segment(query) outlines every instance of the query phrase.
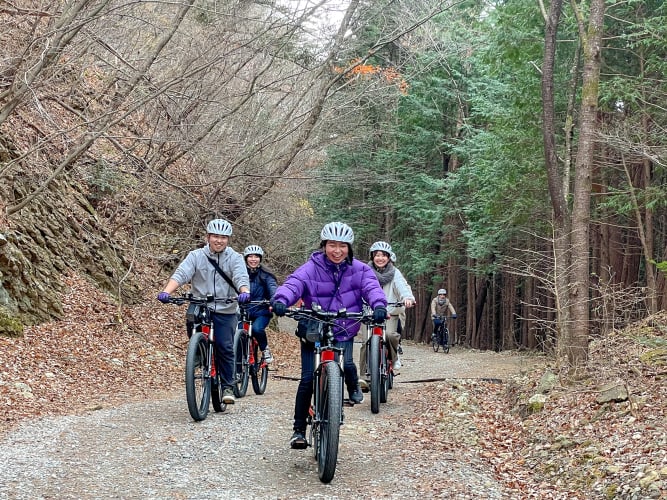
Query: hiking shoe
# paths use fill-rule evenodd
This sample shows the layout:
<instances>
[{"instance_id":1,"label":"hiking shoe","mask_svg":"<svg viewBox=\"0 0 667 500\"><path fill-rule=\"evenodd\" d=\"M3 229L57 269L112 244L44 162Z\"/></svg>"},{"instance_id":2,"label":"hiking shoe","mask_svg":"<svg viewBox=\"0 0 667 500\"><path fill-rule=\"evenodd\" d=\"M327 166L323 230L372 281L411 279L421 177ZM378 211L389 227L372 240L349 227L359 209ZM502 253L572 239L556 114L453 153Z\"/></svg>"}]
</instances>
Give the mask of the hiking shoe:
<instances>
[{"instance_id":1,"label":"hiking shoe","mask_svg":"<svg viewBox=\"0 0 667 500\"><path fill-rule=\"evenodd\" d=\"M398 358L394 361L393 365L393 369L396 370L400 370L401 366L401 363L400 358Z\"/></svg>"},{"instance_id":2,"label":"hiking shoe","mask_svg":"<svg viewBox=\"0 0 667 500\"><path fill-rule=\"evenodd\" d=\"M364 399L364 398L363 394L358 384L356 389L351 393L349 398L353 403L358 404L362 403Z\"/></svg>"},{"instance_id":3,"label":"hiking shoe","mask_svg":"<svg viewBox=\"0 0 667 500\"><path fill-rule=\"evenodd\" d=\"M274 359L271 352L269 348L267 347L263 352L265 362L268 364L272 363L274 360Z\"/></svg>"},{"instance_id":4,"label":"hiking shoe","mask_svg":"<svg viewBox=\"0 0 667 500\"><path fill-rule=\"evenodd\" d=\"M223 395L222 402L225 404L234 404L235 402L235 397L232 388L226 387L223 391Z\"/></svg>"},{"instance_id":5,"label":"hiking shoe","mask_svg":"<svg viewBox=\"0 0 667 500\"><path fill-rule=\"evenodd\" d=\"M293 449L303 449L307 448L308 443L305 437L305 432L301 430L295 430L290 440L290 447Z\"/></svg>"},{"instance_id":6,"label":"hiking shoe","mask_svg":"<svg viewBox=\"0 0 667 500\"><path fill-rule=\"evenodd\" d=\"M369 381L368 381L364 379L359 379L359 385L363 393L364 392L368 392L369 388Z\"/></svg>"}]
</instances>

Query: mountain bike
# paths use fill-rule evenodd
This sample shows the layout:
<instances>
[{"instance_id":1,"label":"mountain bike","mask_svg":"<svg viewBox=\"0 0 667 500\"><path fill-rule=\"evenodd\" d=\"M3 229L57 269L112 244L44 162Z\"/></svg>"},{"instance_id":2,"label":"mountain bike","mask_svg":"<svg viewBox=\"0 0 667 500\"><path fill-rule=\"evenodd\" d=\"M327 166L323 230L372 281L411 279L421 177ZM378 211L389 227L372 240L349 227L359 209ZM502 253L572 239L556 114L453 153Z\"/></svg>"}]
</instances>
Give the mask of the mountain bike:
<instances>
[{"instance_id":1,"label":"mountain bike","mask_svg":"<svg viewBox=\"0 0 667 500\"><path fill-rule=\"evenodd\" d=\"M239 304L240 316L238 326L234 338L234 350L235 368L233 389L236 397L242 397L246 395L249 378L252 382L253 391L258 395L264 394L268 380L268 365L256 339L252 334L252 322L248 311L251 306L267 306L271 303L267 300Z\"/></svg>"},{"instance_id":2,"label":"mountain bike","mask_svg":"<svg viewBox=\"0 0 667 500\"><path fill-rule=\"evenodd\" d=\"M186 398L189 412L194 421L202 421L207 417L211 401L215 412L224 412L227 405L223 402L223 386L221 378L215 368L215 345L214 326L211 316L211 305L219 301L229 302L231 299L214 298L211 294L205 297L194 297L191 292L179 297L170 297L169 302L178 305L189 304L186 314L186 328L189 340L186 356L185 373L185 380Z\"/></svg>"},{"instance_id":3,"label":"mountain bike","mask_svg":"<svg viewBox=\"0 0 667 500\"><path fill-rule=\"evenodd\" d=\"M438 352L440 347L442 346L443 352L448 353L449 351L449 333L447 325L447 316L440 316L434 315L433 318L434 320L438 319L442 321L435 329L432 335L432 347L434 352Z\"/></svg>"},{"instance_id":4,"label":"mountain bike","mask_svg":"<svg viewBox=\"0 0 667 500\"><path fill-rule=\"evenodd\" d=\"M373 322L371 314L370 319L362 320L366 325L367 329L366 365L370 376L369 390L371 397L371 413L378 413L380 408L380 403L387 403L389 390L393 387L393 379L394 375L392 363L390 359L389 352L388 342L386 338L386 322L380 324ZM400 307L404 306L402 302L390 303L387 306Z\"/></svg>"},{"instance_id":5,"label":"mountain bike","mask_svg":"<svg viewBox=\"0 0 667 500\"><path fill-rule=\"evenodd\" d=\"M313 397L307 424L310 428L308 447L313 446L313 453L318 463L318 472L321 482L328 483L333 479L336 468L338 452L340 427L343 422L343 395L344 377L342 348L336 346L333 334L334 320L340 318L353 318L361 321L369 318L363 313L349 313L344 309L337 312L325 312L316 304L312 304L311 309L301 308L288 310L286 315L296 320L313 320L318 328L309 329L305 339L315 345L315 366L313 378Z\"/></svg>"}]
</instances>

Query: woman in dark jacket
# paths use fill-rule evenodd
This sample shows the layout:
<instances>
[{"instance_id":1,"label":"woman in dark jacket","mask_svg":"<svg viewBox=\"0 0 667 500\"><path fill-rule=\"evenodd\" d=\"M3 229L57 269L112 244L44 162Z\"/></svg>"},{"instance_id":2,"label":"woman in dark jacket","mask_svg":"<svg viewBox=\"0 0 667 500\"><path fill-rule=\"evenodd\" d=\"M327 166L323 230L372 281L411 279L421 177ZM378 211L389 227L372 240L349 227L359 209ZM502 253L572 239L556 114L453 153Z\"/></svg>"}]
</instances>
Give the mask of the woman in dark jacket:
<instances>
[{"instance_id":1,"label":"woman in dark jacket","mask_svg":"<svg viewBox=\"0 0 667 500\"><path fill-rule=\"evenodd\" d=\"M254 301L271 300L277 288L277 281L275 275L261 263L264 255L263 249L256 245L250 245L244 249L244 257L250 282L250 300ZM272 313L268 305L250 305L248 309L249 317L252 322L252 333L258 342L260 348L263 352L266 363L273 363L273 357L268 346L268 341L266 333L266 328L272 317Z\"/></svg>"}]
</instances>

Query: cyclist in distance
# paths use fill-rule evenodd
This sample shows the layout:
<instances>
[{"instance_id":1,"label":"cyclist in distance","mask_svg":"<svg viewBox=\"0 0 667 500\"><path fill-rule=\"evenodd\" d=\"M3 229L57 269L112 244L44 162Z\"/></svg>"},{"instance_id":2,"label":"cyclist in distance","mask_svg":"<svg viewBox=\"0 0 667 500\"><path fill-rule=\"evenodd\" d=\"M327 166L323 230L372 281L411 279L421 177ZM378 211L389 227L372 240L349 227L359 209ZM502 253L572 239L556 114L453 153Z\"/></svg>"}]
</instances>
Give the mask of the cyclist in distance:
<instances>
[{"instance_id":1,"label":"cyclist in distance","mask_svg":"<svg viewBox=\"0 0 667 500\"><path fill-rule=\"evenodd\" d=\"M415 306L415 300L410 287L400 270L394 266L391 256L395 257L390 244L384 241L376 241L369 249L371 261L369 263L383 289L388 303L402 302L406 309ZM389 306L388 311L389 317L386 322L386 336L390 357L394 370L399 370L401 366L398 350L400 335L397 331L400 315L404 308ZM367 371L366 360L366 343L362 341L360 357L360 372L364 377ZM364 388L368 388L368 381L362 378L360 383Z\"/></svg>"},{"instance_id":2,"label":"cyclist in distance","mask_svg":"<svg viewBox=\"0 0 667 500\"><path fill-rule=\"evenodd\" d=\"M158 294L158 300L167 303L171 294L187 283L191 283L192 295L202 297L211 295L215 298L222 299L237 296L239 304L250 301L250 286L249 277L243 257L229 246L229 239L232 234L232 225L225 219L212 219L207 226L206 245L190 252L179 265L168 281L163 291ZM216 368L223 380L223 404L234 404L235 400L232 386L234 375L234 363L233 340L237 324L237 304L233 302L213 301L210 306L215 335L215 358Z\"/></svg>"},{"instance_id":3,"label":"cyclist in distance","mask_svg":"<svg viewBox=\"0 0 667 500\"><path fill-rule=\"evenodd\" d=\"M244 256L250 281L250 289L251 301L257 301L270 300L273 296L277 287L277 280L273 272L262 263L264 252L260 246L256 245L250 245L245 248L244 252ZM249 318L252 322L252 335L256 338L260 348L263 352L266 363L273 363L273 357L268 346L268 341L266 332L266 328L273 316L268 305L249 305L248 310Z\"/></svg>"},{"instance_id":4,"label":"cyclist in distance","mask_svg":"<svg viewBox=\"0 0 667 500\"><path fill-rule=\"evenodd\" d=\"M310 309L315 303L325 311L334 312L344 308L349 312L361 312L364 301L373 308L373 316L376 321L384 321L386 317L386 298L374 273L368 265L354 258L352 246L354 235L350 226L340 222L332 222L325 225L321 232L319 250L312 253L308 261L294 271L277 290L272 301L273 311L279 316L284 316L288 307L302 299L305 307ZM301 320L296 331L301 341L301 377L295 400L293 434L290 443L291 448L302 449L308 447L305 435L307 418L313 389L312 385L315 360L314 345L305 339L305 324ZM335 343L343 349L345 382L351 402L360 403L364 400L359 386L358 375L353 356L353 343L361 324L356 320L340 318L336 320L333 330Z\"/></svg>"},{"instance_id":5,"label":"cyclist in distance","mask_svg":"<svg viewBox=\"0 0 667 500\"><path fill-rule=\"evenodd\" d=\"M436 331L439 325L441 325L444 321L439 317L447 316L448 311L451 315L454 320L457 316L455 309L447 297L447 292L445 288L437 290L438 295L431 300L431 313L433 320L434 326L433 330Z\"/></svg>"}]
</instances>

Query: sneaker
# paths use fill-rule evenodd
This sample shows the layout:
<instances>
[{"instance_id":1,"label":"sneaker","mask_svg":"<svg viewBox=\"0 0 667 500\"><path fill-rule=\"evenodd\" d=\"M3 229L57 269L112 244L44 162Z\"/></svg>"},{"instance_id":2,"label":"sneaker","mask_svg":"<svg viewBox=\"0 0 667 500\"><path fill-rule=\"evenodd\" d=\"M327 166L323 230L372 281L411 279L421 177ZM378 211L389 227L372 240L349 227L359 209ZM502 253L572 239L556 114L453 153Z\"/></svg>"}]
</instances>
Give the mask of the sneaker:
<instances>
[{"instance_id":1,"label":"sneaker","mask_svg":"<svg viewBox=\"0 0 667 500\"><path fill-rule=\"evenodd\" d=\"M263 352L265 362L268 364L272 363L274 360L271 352L269 348L267 347Z\"/></svg>"},{"instance_id":2,"label":"sneaker","mask_svg":"<svg viewBox=\"0 0 667 500\"><path fill-rule=\"evenodd\" d=\"M369 389L369 381L368 381L364 379L359 379L359 385L362 391L363 392L367 392Z\"/></svg>"},{"instance_id":3,"label":"sneaker","mask_svg":"<svg viewBox=\"0 0 667 500\"><path fill-rule=\"evenodd\" d=\"M394 361L393 365L393 369L396 370L400 370L401 366L401 363L400 358L398 358Z\"/></svg>"},{"instance_id":4,"label":"sneaker","mask_svg":"<svg viewBox=\"0 0 667 500\"><path fill-rule=\"evenodd\" d=\"M305 432L301 430L296 429L293 434L290 440L290 447L293 449L303 449L307 448L307 442L305 436Z\"/></svg>"},{"instance_id":5,"label":"sneaker","mask_svg":"<svg viewBox=\"0 0 667 500\"><path fill-rule=\"evenodd\" d=\"M353 403L358 404L362 403L364 400L364 396L358 384L357 387L351 394L350 392L350 398L349 398Z\"/></svg>"},{"instance_id":6,"label":"sneaker","mask_svg":"<svg viewBox=\"0 0 667 500\"><path fill-rule=\"evenodd\" d=\"M233 389L228 387L223 390L223 395L222 402L225 404L234 404L235 402L235 397L233 391Z\"/></svg>"}]
</instances>

